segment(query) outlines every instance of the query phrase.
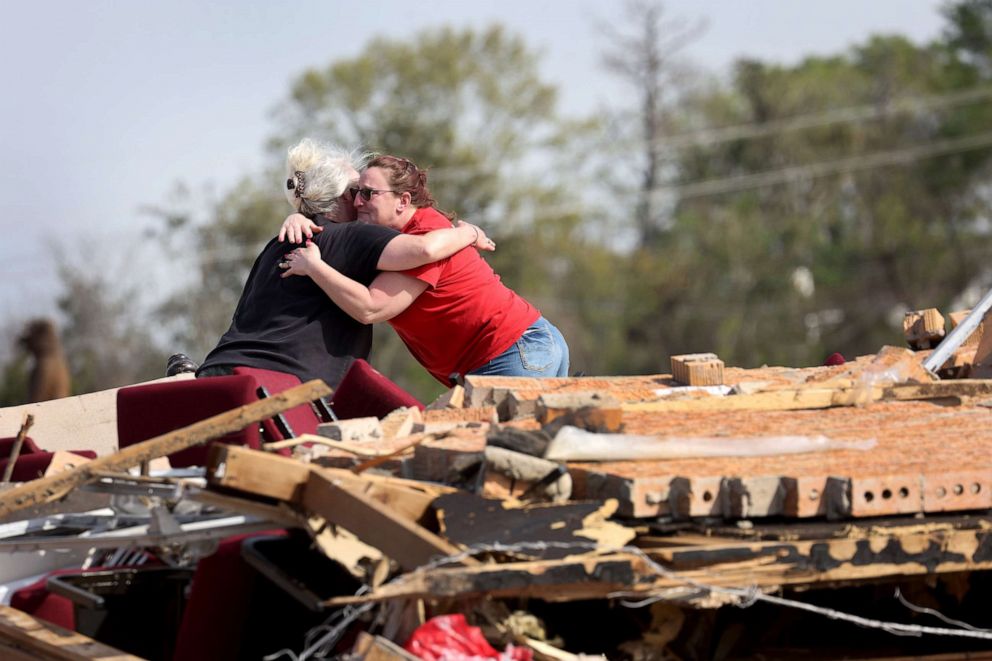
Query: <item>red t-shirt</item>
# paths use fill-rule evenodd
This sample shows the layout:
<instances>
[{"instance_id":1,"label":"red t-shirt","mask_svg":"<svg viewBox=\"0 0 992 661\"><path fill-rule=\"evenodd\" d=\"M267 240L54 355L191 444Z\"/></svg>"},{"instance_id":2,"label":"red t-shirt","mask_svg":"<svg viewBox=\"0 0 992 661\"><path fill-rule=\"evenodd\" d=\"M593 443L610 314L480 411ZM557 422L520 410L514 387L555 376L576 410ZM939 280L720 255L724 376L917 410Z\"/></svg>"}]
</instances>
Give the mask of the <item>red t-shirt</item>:
<instances>
[{"instance_id":1,"label":"red t-shirt","mask_svg":"<svg viewBox=\"0 0 992 661\"><path fill-rule=\"evenodd\" d=\"M540 315L540 311L500 282L500 278L472 246L446 259L404 272L426 283L428 287L410 306L390 322L416 359L436 378L446 385L451 385L448 377L453 373L466 374L506 351ZM424 234L433 230L452 227L449 220L433 208L421 208L401 231L407 234Z\"/></svg>"}]
</instances>

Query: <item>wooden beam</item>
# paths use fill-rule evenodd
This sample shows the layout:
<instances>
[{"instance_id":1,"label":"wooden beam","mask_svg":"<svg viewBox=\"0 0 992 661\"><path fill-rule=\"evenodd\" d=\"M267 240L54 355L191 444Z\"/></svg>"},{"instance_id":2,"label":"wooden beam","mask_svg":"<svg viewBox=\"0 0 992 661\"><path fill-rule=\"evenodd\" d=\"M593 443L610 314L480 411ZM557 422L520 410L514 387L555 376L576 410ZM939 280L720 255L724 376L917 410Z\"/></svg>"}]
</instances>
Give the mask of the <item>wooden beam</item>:
<instances>
[{"instance_id":1,"label":"wooden beam","mask_svg":"<svg viewBox=\"0 0 992 661\"><path fill-rule=\"evenodd\" d=\"M454 488L397 478L367 474L359 476L347 470L319 467L290 458L241 447L218 444L211 449L206 475L211 486L233 489L287 502L294 505L301 505L304 488L312 472L317 472L332 480L337 480L353 488L362 490L366 495L391 508L411 521L421 521L429 511L431 504L438 495L455 492Z\"/></svg>"},{"instance_id":2,"label":"wooden beam","mask_svg":"<svg viewBox=\"0 0 992 661\"><path fill-rule=\"evenodd\" d=\"M12 607L0 605L0 658L13 660L27 659L47 661L51 660L78 661L97 659L104 661L140 661L140 657L134 656L94 640L84 635L58 626L36 618Z\"/></svg>"},{"instance_id":3,"label":"wooden beam","mask_svg":"<svg viewBox=\"0 0 992 661\"><path fill-rule=\"evenodd\" d=\"M301 505L306 511L321 515L327 522L343 526L364 542L379 549L408 571L427 564L438 557L452 556L458 553L459 549L445 540L344 482L330 478L320 472L312 471L303 490Z\"/></svg>"},{"instance_id":4,"label":"wooden beam","mask_svg":"<svg viewBox=\"0 0 992 661\"><path fill-rule=\"evenodd\" d=\"M68 471L29 482L4 492L0 497L0 517L19 510L60 499L73 489L89 481L96 472L121 472L146 461L192 447L259 422L299 405L330 394L332 390L320 380L314 380L244 406L216 415L196 423L130 446L108 456L98 458Z\"/></svg>"}]
</instances>

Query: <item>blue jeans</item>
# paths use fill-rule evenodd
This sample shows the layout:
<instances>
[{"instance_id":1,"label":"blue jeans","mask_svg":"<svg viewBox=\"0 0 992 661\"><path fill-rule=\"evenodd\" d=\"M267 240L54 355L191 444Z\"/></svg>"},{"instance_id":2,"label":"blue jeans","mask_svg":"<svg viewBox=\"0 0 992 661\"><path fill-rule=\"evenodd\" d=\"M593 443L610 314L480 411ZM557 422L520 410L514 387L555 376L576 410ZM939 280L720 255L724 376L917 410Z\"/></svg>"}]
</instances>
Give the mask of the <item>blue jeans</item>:
<instances>
[{"instance_id":1,"label":"blue jeans","mask_svg":"<svg viewBox=\"0 0 992 661\"><path fill-rule=\"evenodd\" d=\"M559 330L542 316L523 332L520 338L504 352L487 363L469 373L473 375L548 377L561 377L568 376L569 360L568 346Z\"/></svg>"}]
</instances>

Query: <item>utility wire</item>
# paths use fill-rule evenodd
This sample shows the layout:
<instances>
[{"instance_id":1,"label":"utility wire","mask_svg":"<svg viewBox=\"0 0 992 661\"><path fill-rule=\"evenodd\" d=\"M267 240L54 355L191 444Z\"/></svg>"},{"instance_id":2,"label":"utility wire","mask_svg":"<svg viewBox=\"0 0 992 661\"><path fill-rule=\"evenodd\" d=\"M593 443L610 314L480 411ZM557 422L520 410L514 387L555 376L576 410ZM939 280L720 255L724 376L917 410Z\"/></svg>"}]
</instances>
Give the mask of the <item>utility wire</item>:
<instances>
[{"instance_id":1,"label":"utility wire","mask_svg":"<svg viewBox=\"0 0 992 661\"><path fill-rule=\"evenodd\" d=\"M700 181L686 184L663 186L651 192L653 196L676 196L682 199L689 199L772 186L795 181L816 178L834 174L860 171L894 165L907 165L917 160L979 149L992 146L992 131L970 136L941 140L930 143L902 149L878 152L837 160L814 163L745 175Z\"/></svg>"},{"instance_id":2,"label":"utility wire","mask_svg":"<svg viewBox=\"0 0 992 661\"><path fill-rule=\"evenodd\" d=\"M906 97L893 100L887 103L853 106L763 122L748 123L724 127L710 128L656 139L654 145L661 148L682 149L695 146L707 146L735 140L744 140L842 123L880 120L894 115L927 110L944 109L976 102L992 97L992 87L981 87L946 94L924 97Z\"/></svg>"}]
</instances>

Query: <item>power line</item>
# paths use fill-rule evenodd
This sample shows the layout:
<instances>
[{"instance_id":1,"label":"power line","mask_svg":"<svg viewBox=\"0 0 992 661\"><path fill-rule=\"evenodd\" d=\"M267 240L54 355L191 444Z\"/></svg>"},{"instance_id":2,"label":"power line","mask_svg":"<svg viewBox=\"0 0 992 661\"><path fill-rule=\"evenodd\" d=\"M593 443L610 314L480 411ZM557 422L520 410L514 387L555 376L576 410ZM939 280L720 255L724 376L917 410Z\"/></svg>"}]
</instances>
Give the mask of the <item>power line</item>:
<instances>
[{"instance_id":1,"label":"power line","mask_svg":"<svg viewBox=\"0 0 992 661\"><path fill-rule=\"evenodd\" d=\"M711 128L655 139L655 146L676 149L683 149L688 147L713 145L734 140L749 139L840 123L876 120L899 114L924 110L949 108L979 101L992 97L992 87L981 87L940 95L925 97L907 97L894 100L888 103L853 106L770 121L741 124L727 127Z\"/></svg>"},{"instance_id":2,"label":"power line","mask_svg":"<svg viewBox=\"0 0 992 661\"><path fill-rule=\"evenodd\" d=\"M660 187L651 193L656 196L674 195L682 199L689 199L771 186L798 180L815 178L839 173L860 171L892 165L906 165L921 159L978 149L992 146L992 131L970 136L943 140L904 149L884 151L842 159L789 167L781 169L718 179L705 180L693 183Z\"/></svg>"}]
</instances>

